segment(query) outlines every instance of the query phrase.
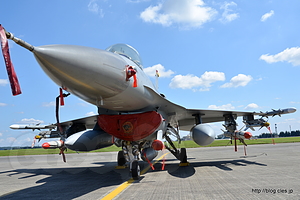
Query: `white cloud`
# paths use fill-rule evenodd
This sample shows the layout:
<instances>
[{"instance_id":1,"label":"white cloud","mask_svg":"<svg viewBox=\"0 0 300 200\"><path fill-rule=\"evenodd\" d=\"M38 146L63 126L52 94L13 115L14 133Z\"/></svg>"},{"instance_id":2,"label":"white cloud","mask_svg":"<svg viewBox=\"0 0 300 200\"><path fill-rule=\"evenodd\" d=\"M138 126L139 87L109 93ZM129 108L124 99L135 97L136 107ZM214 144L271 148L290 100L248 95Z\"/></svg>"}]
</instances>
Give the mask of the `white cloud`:
<instances>
[{"instance_id":1,"label":"white cloud","mask_svg":"<svg viewBox=\"0 0 300 200\"><path fill-rule=\"evenodd\" d=\"M251 110L259 108L259 106L257 104L253 103L249 104L245 107L245 110Z\"/></svg>"},{"instance_id":2,"label":"white cloud","mask_svg":"<svg viewBox=\"0 0 300 200\"><path fill-rule=\"evenodd\" d=\"M93 111L86 113L85 116L89 116L98 115L94 112Z\"/></svg>"},{"instance_id":3,"label":"white cloud","mask_svg":"<svg viewBox=\"0 0 300 200\"><path fill-rule=\"evenodd\" d=\"M293 48L288 48L281 52L275 55L273 55L265 54L260 56L260 60L263 60L267 62L268 63L282 62L285 61L292 64L294 66L299 66L300 64L300 47L291 47Z\"/></svg>"},{"instance_id":4,"label":"white cloud","mask_svg":"<svg viewBox=\"0 0 300 200\"><path fill-rule=\"evenodd\" d=\"M8 106L6 105L8 104L2 103L0 102L0 107Z\"/></svg>"},{"instance_id":5,"label":"white cloud","mask_svg":"<svg viewBox=\"0 0 300 200\"><path fill-rule=\"evenodd\" d=\"M210 105L209 104L208 109L223 110L232 110L236 108L232 105L230 104L226 104L224 105L219 106L215 105Z\"/></svg>"},{"instance_id":6,"label":"white cloud","mask_svg":"<svg viewBox=\"0 0 300 200\"><path fill-rule=\"evenodd\" d=\"M300 104L300 102L291 101L290 103L293 104Z\"/></svg>"},{"instance_id":7,"label":"white cloud","mask_svg":"<svg viewBox=\"0 0 300 200\"><path fill-rule=\"evenodd\" d=\"M211 71L207 72L207 71L200 77L198 77L191 74L185 75L177 75L172 79L170 84L168 85L172 88L191 89L197 87L201 87L200 91L208 91L211 86L211 84L217 81L224 81L225 79L225 74L222 72L217 72Z\"/></svg>"},{"instance_id":8,"label":"white cloud","mask_svg":"<svg viewBox=\"0 0 300 200\"><path fill-rule=\"evenodd\" d=\"M249 75L239 74L238 75L233 77L230 81L229 83L226 83L221 86L221 88L225 88L236 87L245 86L253 79L252 76Z\"/></svg>"},{"instance_id":9,"label":"white cloud","mask_svg":"<svg viewBox=\"0 0 300 200\"><path fill-rule=\"evenodd\" d=\"M210 7L205 6L204 2L201 0L183 0L179 1L167 0L155 6L151 6L147 8L140 14L140 18L146 22L160 24L164 26L169 26L173 24L178 24L182 27L187 28L195 27L199 27L203 24L213 19L217 12L216 10Z\"/></svg>"},{"instance_id":10,"label":"white cloud","mask_svg":"<svg viewBox=\"0 0 300 200\"><path fill-rule=\"evenodd\" d=\"M226 23L230 22L238 18L239 16L239 14L238 13L234 13L232 9L229 8L232 7L237 7L237 4L234 2L224 2L224 3L221 7L224 11L222 14L222 18L220 20L221 22Z\"/></svg>"},{"instance_id":11,"label":"white cloud","mask_svg":"<svg viewBox=\"0 0 300 200\"><path fill-rule=\"evenodd\" d=\"M0 79L0 86L4 86L8 84L9 84L9 83L8 79Z\"/></svg>"},{"instance_id":12,"label":"white cloud","mask_svg":"<svg viewBox=\"0 0 300 200\"><path fill-rule=\"evenodd\" d=\"M100 16L100 17L104 17L103 9L101 9L97 2L97 0L91 0L88 5L88 10L93 13Z\"/></svg>"},{"instance_id":13,"label":"white cloud","mask_svg":"<svg viewBox=\"0 0 300 200\"><path fill-rule=\"evenodd\" d=\"M4 134L0 133L0 137Z\"/></svg>"},{"instance_id":14,"label":"white cloud","mask_svg":"<svg viewBox=\"0 0 300 200\"><path fill-rule=\"evenodd\" d=\"M173 74L175 73L171 70L166 71L166 69L160 64L156 64L158 65L155 65L151 67L144 68L144 71L148 76L155 77L156 71L157 70L158 70L159 76L162 77L169 77Z\"/></svg>"},{"instance_id":15,"label":"white cloud","mask_svg":"<svg viewBox=\"0 0 300 200\"><path fill-rule=\"evenodd\" d=\"M30 118L30 119L25 118L21 120L21 123L31 124L35 124L44 123L44 121L35 119L34 118Z\"/></svg>"},{"instance_id":16,"label":"white cloud","mask_svg":"<svg viewBox=\"0 0 300 200\"><path fill-rule=\"evenodd\" d=\"M53 101L51 102L45 102L41 105L44 107L49 107L54 106L57 104Z\"/></svg>"},{"instance_id":17,"label":"white cloud","mask_svg":"<svg viewBox=\"0 0 300 200\"><path fill-rule=\"evenodd\" d=\"M170 84L168 85L172 88L175 88L190 89L194 87L197 87L201 85L202 83L201 79L199 77L189 74L184 76L182 75L177 75L172 79Z\"/></svg>"},{"instance_id":18,"label":"white cloud","mask_svg":"<svg viewBox=\"0 0 300 200\"><path fill-rule=\"evenodd\" d=\"M272 9L271 11L265 14L261 17L261 21L263 22L267 20L269 18L274 15L274 11Z\"/></svg>"}]
</instances>

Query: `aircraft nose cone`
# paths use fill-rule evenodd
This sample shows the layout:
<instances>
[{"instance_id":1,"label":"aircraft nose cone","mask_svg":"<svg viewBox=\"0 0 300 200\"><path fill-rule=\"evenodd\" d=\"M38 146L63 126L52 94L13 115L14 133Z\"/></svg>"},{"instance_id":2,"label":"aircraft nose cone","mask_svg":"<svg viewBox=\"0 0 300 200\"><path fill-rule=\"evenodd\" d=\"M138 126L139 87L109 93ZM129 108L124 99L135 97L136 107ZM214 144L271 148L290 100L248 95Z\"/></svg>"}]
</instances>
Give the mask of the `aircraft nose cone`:
<instances>
[{"instance_id":1,"label":"aircraft nose cone","mask_svg":"<svg viewBox=\"0 0 300 200\"><path fill-rule=\"evenodd\" d=\"M47 45L45 46L36 47L33 51L35 57L38 62L47 75L59 86L67 88L67 90L80 97L91 98L97 96L103 98L108 98L118 94L124 90L125 90L128 85L125 79L125 71L124 71L126 64L120 57L110 52L98 49L87 47L71 45Z\"/></svg>"}]
</instances>

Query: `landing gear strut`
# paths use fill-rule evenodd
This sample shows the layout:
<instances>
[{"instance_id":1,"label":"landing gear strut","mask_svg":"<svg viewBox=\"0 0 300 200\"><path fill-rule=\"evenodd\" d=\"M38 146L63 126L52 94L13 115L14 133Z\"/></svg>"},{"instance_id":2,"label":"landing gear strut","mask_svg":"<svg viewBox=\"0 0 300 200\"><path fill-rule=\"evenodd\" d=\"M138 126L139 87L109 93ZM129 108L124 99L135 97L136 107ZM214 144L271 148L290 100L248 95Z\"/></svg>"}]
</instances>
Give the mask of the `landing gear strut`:
<instances>
[{"instance_id":1,"label":"landing gear strut","mask_svg":"<svg viewBox=\"0 0 300 200\"><path fill-rule=\"evenodd\" d=\"M180 155L179 154L179 159L181 163L187 163L187 159L186 148L181 148Z\"/></svg>"},{"instance_id":2,"label":"landing gear strut","mask_svg":"<svg viewBox=\"0 0 300 200\"><path fill-rule=\"evenodd\" d=\"M138 180L140 176L140 167L138 163L139 157L139 147L138 143L134 142L124 141L122 141L122 151L120 151L119 150L117 159L118 167L119 168L120 168L124 167L127 162L129 163L130 170L132 177L134 180Z\"/></svg>"},{"instance_id":3,"label":"landing gear strut","mask_svg":"<svg viewBox=\"0 0 300 200\"><path fill-rule=\"evenodd\" d=\"M173 142L169 136L170 135L172 135L176 137L180 145L181 140L178 131L176 130L172 127L168 126L168 128L166 132L165 132L163 136L167 141L169 145L170 146L166 145L165 148L167 149L179 160L181 164L180 165L184 163L184 164L188 164L187 159L186 148L182 148L179 150L176 148Z\"/></svg>"}]
</instances>

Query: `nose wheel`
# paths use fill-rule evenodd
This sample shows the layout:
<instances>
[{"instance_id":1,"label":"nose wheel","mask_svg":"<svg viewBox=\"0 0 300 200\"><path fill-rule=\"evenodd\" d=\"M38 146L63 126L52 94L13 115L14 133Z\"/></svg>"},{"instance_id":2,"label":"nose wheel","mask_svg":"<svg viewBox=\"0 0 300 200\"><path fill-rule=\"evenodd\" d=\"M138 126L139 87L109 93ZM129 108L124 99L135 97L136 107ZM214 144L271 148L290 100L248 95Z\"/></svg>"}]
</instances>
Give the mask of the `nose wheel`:
<instances>
[{"instance_id":1,"label":"nose wheel","mask_svg":"<svg viewBox=\"0 0 300 200\"><path fill-rule=\"evenodd\" d=\"M134 160L131 164L131 170L132 178L135 180L139 180L140 176L140 168L138 163L139 162L135 160L135 162Z\"/></svg>"},{"instance_id":2,"label":"nose wheel","mask_svg":"<svg viewBox=\"0 0 300 200\"><path fill-rule=\"evenodd\" d=\"M138 143L125 141L122 141L122 150L118 152L117 160L118 166L115 168L120 169L124 169L122 168L126 167L126 163L129 165L130 173L132 177L132 179L137 180L139 180L140 176L140 167L138 163L139 157L140 151L139 153L139 148Z\"/></svg>"}]
</instances>

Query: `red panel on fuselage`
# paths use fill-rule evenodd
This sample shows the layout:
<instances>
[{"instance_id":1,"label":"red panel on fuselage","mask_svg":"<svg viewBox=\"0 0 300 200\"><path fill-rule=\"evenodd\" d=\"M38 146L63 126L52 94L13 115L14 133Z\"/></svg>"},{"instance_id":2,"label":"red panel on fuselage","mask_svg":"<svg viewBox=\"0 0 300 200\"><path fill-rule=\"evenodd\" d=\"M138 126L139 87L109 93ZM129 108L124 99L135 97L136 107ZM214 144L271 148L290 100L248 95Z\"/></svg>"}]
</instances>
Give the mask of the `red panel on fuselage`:
<instances>
[{"instance_id":1,"label":"red panel on fuselage","mask_svg":"<svg viewBox=\"0 0 300 200\"><path fill-rule=\"evenodd\" d=\"M101 128L106 132L120 139L128 141L137 141L142 139L152 134L160 125L162 121L162 116L158 113L154 111L147 112L138 114L118 115L98 115L98 123Z\"/></svg>"}]
</instances>

